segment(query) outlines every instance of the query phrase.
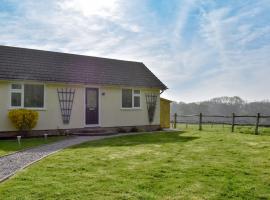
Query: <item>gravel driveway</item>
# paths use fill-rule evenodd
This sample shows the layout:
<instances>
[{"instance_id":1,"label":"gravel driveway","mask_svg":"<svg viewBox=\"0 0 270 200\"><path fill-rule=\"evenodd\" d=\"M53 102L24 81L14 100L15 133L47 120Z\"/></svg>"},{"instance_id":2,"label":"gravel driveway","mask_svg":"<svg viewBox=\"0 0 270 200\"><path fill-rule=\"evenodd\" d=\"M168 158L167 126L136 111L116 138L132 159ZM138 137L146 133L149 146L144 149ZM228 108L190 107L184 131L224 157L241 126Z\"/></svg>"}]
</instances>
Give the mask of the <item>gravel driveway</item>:
<instances>
[{"instance_id":1,"label":"gravel driveway","mask_svg":"<svg viewBox=\"0 0 270 200\"><path fill-rule=\"evenodd\" d=\"M22 169L35 162L51 154L63 149L64 148L79 144L84 142L102 139L105 138L115 137L124 135L128 134L118 134L120 135L102 136L77 136L50 144L44 145L26 150L22 151L9 155L1 157L0 158L0 182L4 181L5 180L16 173L18 170ZM134 135L129 133L128 135L130 135Z\"/></svg>"}]
</instances>

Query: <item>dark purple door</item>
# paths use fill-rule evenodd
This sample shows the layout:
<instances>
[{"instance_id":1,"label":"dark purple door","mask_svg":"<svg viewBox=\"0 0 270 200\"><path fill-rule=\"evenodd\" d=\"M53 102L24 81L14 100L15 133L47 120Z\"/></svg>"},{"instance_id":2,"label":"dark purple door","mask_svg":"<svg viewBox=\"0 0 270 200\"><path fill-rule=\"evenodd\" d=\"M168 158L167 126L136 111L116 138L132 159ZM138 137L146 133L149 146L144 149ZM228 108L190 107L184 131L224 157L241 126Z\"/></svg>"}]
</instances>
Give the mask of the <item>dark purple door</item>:
<instances>
[{"instance_id":1,"label":"dark purple door","mask_svg":"<svg viewBox=\"0 0 270 200\"><path fill-rule=\"evenodd\" d=\"M86 125L92 125L99 124L99 104L98 106L99 100L99 92L98 88L86 88L86 93L85 97L86 97L85 101L86 105L85 107L86 109L85 113Z\"/></svg>"}]
</instances>

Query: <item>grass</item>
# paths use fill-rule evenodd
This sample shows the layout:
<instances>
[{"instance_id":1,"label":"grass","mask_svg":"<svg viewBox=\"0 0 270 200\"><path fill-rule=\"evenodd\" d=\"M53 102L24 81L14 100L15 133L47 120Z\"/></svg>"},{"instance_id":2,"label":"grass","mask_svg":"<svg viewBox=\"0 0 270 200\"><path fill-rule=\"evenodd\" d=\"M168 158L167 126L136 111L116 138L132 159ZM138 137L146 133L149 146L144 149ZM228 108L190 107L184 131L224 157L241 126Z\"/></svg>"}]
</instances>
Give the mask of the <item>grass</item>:
<instances>
[{"instance_id":1,"label":"grass","mask_svg":"<svg viewBox=\"0 0 270 200\"><path fill-rule=\"evenodd\" d=\"M203 131L189 130L183 133L179 132L135 135L90 142L71 148L66 149L43 160L20 172L9 180L0 185L0 199L18 199L22 200L43 199L118 199L203 199L211 200L216 199L256 199L265 200L270 199L270 137L219 131Z\"/></svg>"},{"instance_id":2,"label":"grass","mask_svg":"<svg viewBox=\"0 0 270 200\"><path fill-rule=\"evenodd\" d=\"M210 125L212 124L203 124L202 127L203 130L209 132L231 132L231 125L226 125L216 124ZM255 126L235 126L235 132L238 133L251 134L255 134ZM199 125L197 124L186 124L181 123L177 124L177 128L188 131L197 131L199 127ZM259 134L262 135L266 135L270 136L270 128L268 127L259 127Z\"/></svg>"},{"instance_id":3,"label":"grass","mask_svg":"<svg viewBox=\"0 0 270 200\"><path fill-rule=\"evenodd\" d=\"M17 139L9 140L0 140L0 156L1 156L15 152L21 150L28 148L37 146L48 143L56 141L63 139L63 137L48 137L47 141L46 142L44 138L22 138L21 141L21 145L18 144Z\"/></svg>"}]
</instances>

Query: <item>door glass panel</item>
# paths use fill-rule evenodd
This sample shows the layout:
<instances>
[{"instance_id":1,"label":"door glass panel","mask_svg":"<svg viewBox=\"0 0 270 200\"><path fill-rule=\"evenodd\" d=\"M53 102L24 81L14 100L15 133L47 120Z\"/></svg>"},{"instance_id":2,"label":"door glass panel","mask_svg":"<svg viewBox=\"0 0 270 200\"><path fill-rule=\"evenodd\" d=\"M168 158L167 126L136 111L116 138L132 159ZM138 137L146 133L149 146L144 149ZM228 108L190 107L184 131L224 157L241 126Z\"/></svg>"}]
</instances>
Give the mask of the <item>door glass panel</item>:
<instances>
[{"instance_id":1,"label":"door glass panel","mask_svg":"<svg viewBox=\"0 0 270 200\"><path fill-rule=\"evenodd\" d=\"M98 93L98 89L94 88L90 88L86 89L86 113L85 111L86 117L86 123L87 125L91 125L98 124L99 122L98 117L99 119L99 112Z\"/></svg>"},{"instance_id":2,"label":"door glass panel","mask_svg":"<svg viewBox=\"0 0 270 200\"><path fill-rule=\"evenodd\" d=\"M97 107L97 91L93 90L88 90L87 93L87 108L91 110L95 110Z\"/></svg>"}]
</instances>

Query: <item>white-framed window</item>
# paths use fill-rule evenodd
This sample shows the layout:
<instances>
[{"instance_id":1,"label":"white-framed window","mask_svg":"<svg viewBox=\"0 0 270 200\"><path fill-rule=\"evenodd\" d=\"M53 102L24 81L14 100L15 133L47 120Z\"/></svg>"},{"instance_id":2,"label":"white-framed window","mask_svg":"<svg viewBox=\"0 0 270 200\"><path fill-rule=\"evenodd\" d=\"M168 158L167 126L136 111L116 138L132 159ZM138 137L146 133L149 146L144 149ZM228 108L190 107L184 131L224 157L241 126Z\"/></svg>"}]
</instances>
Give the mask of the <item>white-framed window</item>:
<instances>
[{"instance_id":1,"label":"white-framed window","mask_svg":"<svg viewBox=\"0 0 270 200\"><path fill-rule=\"evenodd\" d=\"M22 85L20 84L11 84L11 107L22 107L22 100L23 92Z\"/></svg>"},{"instance_id":2,"label":"white-framed window","mask_svg":"<svg viewBox=\"0 0 270 200\"><path fill-rule=\"evenodd\" d=\"M44 86L43 84L33 84L27 83L23 84L19 83L12 83L11 85L10 106L13 108L36 108L41 109L39 108L44 108L44 99L45 95Z\"/></svg>"},{"instance_id":3,"label":"white-framed window","mask_svg":"<svg viewBox=\"0 0 270 200\"><path fill-rule=\"evenodd\" d=\"M141 100L139 99L141 99L140 94L140 90L133 90L133 107L136 108L140 108L141 104L140 106L141 101L140 103Z\"/></svg>"},{"instance_id":4,"label":"white-framed window","mask_svg":"<svg viewBox=\"0 0 270 200\"><path fill-rule=\"evenodd\" d=\"M123 88L122 91L122 108L140 108L141 106L141 91L137 89Z\"/></svg>"}]
</instances>

